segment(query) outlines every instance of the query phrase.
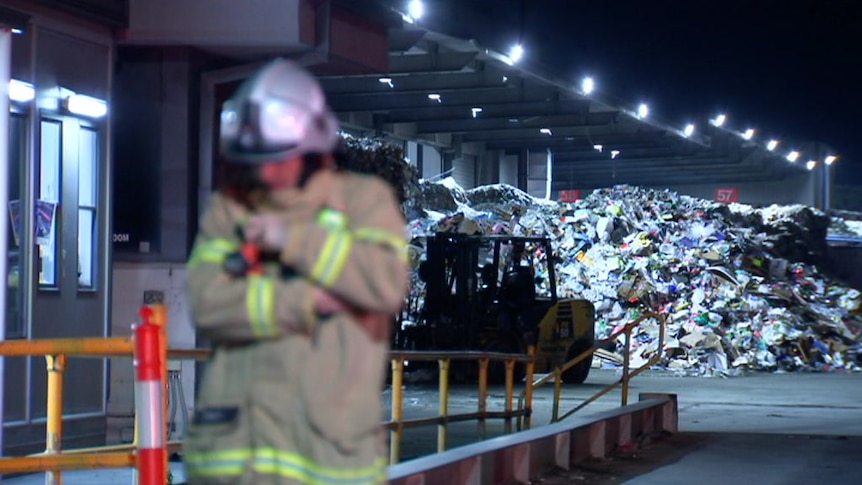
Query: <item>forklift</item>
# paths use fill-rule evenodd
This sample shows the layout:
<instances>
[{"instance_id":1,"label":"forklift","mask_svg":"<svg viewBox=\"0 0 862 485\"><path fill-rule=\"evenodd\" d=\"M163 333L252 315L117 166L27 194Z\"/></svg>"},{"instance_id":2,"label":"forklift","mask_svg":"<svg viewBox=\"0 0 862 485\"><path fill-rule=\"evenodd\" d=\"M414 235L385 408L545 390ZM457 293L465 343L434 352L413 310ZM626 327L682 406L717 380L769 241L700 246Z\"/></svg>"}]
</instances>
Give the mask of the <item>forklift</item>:
<instances>
[{"instance_id":1,"label":"forklift","mask_svg":"<svg viewBox=\"0 0 862 485\"><path fill-rule=\"evenodd\" d=\"M595 309L590 301L560 298L558 294L554 253L549 238L505 235L469 235L457 233L439 232L428 238L425 259L418 267L418 276L425 286L424 302L410 324L402 325L394 333L393 348L405 350L443 351L480 351L525 354L530 346L535 347L535 373L552 372L554 368L576 357L594 345ZM563 378L566 383L583 383L589 374L592 355L564 373ZM505 378L504 363L492 361L489 367L489 381L499 383ZM523 379L524 366L517 365L515 379Z\"/></svg>"}]
</instances>

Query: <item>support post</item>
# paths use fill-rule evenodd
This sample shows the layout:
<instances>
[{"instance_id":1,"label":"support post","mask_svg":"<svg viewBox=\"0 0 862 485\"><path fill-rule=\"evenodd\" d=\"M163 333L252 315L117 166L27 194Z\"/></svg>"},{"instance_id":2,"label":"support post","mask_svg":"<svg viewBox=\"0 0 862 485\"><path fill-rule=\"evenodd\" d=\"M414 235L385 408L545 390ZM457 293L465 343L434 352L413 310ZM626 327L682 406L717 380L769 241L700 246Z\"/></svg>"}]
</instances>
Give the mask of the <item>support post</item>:
<instances>
[{"instance_id":1,"label":"support post","mask_svg":"<svg viewBox=\"0 0 862 485\"><path fill-rule=\"evenodd\" d=\"M403 381L404 359L399 357L391 360L392 374L391 416L391 420L395 423L395 429L390 431L390 465L398 462L400 458L400 448L403 431Z\"/></svg>"},{"instance_id":2,"label":"support post","mask_svg":"<svg viewBox=\"0 0 862 485\"><path fill-rule=\"evenodd\" d=\"M448 425L446 421L448 415L449 385L449 377L450 359L441 359L439 362L439 414L445 420L438 425L438 441L437 448L439 453L446 450Z\"/></svg>"},{"instance_id":3,"label":"support post","mask_svg":"<svg viewBox=\"0 0 862 485\"><path fill-rule=\"evenodd\" d=\"M47 407L46 440L45 455L55 455L60 453L62 449L63 405L63 381L66 362L66 355L46 355L47 374ZM45 473L45 485L62 485L62 470L53 470Z\"/></svg>"},{"instance_id":4,"label":"support post","mask_svg":"<svg viewBox=\"0 0 862 485\"><path fill-rule=\"evenodd\" d=\"M0 207L4 208L2 220L0 224L0 264L0 275L3 275L3 284L0 293L0 341L4 341L6 337L7 294L5 280L8 273L8 243L9 212L4 209L8 206L9 142L9 88L11 65L11 55L12 31L10 27L5 25L0 25L0 146L4 147L0 152L0 181ZM0 399L0 456L3 456L3 448L4 412L2 399ZM4 358L0 355L0 395L4 393L5 383Z\"/></svg>"}]
</instances>

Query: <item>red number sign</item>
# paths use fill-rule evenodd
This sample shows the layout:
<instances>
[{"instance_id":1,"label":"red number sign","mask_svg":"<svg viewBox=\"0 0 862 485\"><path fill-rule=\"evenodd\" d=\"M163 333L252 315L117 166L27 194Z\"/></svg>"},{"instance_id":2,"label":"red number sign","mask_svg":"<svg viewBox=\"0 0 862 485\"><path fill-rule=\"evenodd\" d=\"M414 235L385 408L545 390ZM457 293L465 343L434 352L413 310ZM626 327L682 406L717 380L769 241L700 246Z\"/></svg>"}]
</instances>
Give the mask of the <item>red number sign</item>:
<instances>
[{"instance_id":1,"label":"red number sign","mask_svg":"<svg viewBox=\"0 0 862 485\"><path fill-rule=\"evenodd\" d=\"M727 203L734 202L738 202L739 198L739 192L738 188L716 188L715 190L714 197L715 201L720 202Z\"/></svg>"},{"instance_id":2,"label":"red number sign","mask_svg":"<svg viewBox=\"0 0 862 485\"><path fill-rule=\"evenodd\" d=\"M574 202L580 199L580 190L561 190L559 197L559 202Z\"/></svg>"}]
</instances>

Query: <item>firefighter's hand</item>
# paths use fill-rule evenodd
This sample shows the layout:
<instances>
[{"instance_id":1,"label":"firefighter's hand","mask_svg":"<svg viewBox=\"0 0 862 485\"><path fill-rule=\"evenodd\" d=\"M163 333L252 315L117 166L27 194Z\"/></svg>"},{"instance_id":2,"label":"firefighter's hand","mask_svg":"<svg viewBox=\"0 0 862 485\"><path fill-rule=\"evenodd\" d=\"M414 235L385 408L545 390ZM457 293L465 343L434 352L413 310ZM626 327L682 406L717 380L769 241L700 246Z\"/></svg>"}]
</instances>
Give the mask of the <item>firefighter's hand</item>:
<instances>
[{"instance_id":1,"label":"firefighter's hand","mask_svg":"<svg viewBox=\"0 0 862 485\"><path fill-rule=\"evenodd\" d=\"M243 234L247 242L255 243L262 250L267 251L280 252L287 243L288 231L287 225L281 216L274 214L262 214L252 216L243 228Z\"/></svg>"},{"instance_id":2,"label":"firefighter's hand","mask_svg":"<svg viewBox=\"0 0 862 485\"><path fill-rule=\"evenodd\" d=\"M392 322L387 316L379 313L363 312L358 312L353 315L357 322L374 342L388 341L392 327Z\"/></svg>"},{"instance_id":3,"label":"firefighter's hand","mask_svg":"<svg viewBox=\"0 0 862 485\"><path fill-rule=\"evenodd\" d=\"M348 312L362 329L366 332L371 339L378 342L388 340L391 330L392 323L388 317L381 314L362 311L358 310L350 305L341 298L331 292L321 288L315 288L313 296L315 310L322 315L330 315L335 313Z\"/></svg>"}]
</instances>

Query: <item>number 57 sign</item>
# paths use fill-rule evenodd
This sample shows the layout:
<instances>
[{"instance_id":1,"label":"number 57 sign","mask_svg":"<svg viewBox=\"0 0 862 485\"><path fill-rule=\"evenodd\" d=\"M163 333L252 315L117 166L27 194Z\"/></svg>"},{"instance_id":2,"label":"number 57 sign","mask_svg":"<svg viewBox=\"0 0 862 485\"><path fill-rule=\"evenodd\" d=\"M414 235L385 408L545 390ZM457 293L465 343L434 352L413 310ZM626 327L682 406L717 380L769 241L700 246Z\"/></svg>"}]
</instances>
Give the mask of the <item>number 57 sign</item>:
<instances>
[{"instance_id":1,"label":"number 57 sign","mask_svg":"<svg viewBox=\"0 0 862 485\"><path fill-rule=\"evenodd\" d=\"M714 194L714 201L725 203L738 202L739 196L739 192L738 188L716 188Z\"/></svg>"}]
</instances>

